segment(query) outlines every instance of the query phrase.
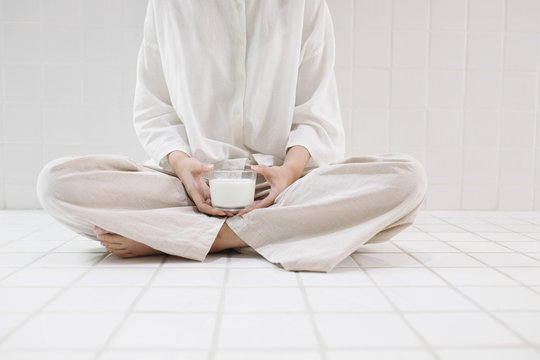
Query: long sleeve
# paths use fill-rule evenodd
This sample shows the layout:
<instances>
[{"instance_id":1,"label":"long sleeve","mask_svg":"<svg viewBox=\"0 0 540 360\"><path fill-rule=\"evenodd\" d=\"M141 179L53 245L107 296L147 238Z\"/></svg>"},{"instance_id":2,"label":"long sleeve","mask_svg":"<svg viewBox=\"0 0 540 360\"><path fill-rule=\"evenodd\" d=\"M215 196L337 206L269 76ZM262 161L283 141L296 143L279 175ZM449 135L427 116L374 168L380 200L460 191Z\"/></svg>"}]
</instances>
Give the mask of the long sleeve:
<instances>
[{"instance_id":1,"label":"long sleeve","mask_svg":"<svg viewBox=\"0 0 540 360\"><path fill-rule=\"evenodd\" d=\"M335 40L332 20L326 2L320 0L311 21L312 29L306 37L302 52L303 57L298 70L295 106L292 125L287 144L287 148L296 145L301 145L307 148L311 155L308 166L320 166L343 157L345 152L345 138L341 115L334 69L335 59Z\"/></svg>"},{"instance_id":2,"label":"long sleeve","mask_svg":"<svg viewBox=\"0 0 540 360\"><path fill-rule=\"evenodd\" d=\"M168 168L169 164L166 155L175 149L191 154L184 125L173 107L165 78L160 50L156 35L154 9L154 0L149 0L144 25L144 36L138 53L133 115L133 124L139 140L143 148L154 161L162 167Z\"/></svg>"}]
</instances>

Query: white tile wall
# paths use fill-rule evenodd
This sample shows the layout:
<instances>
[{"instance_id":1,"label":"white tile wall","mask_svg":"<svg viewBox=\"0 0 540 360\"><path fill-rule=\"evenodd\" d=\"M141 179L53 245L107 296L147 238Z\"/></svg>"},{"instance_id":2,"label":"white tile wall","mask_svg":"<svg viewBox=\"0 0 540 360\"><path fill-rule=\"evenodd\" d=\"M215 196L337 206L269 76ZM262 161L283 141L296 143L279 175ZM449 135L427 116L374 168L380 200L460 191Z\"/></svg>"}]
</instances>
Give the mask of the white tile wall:
<instances>
[{"instance_id":1,"label":"white tile wall","mask_svg":"<svg viewBox=\"0 0 540 360\"><path fill-rule=\"evenodd\" d=\"M540 0L327 0L335 25L337 45L336 73L347 136L347 154L361 154L394 151L408 153L418 158L428 170L429 187L424 209L475 209L540 210ZM39 207L34 190L37 171L48 161L63 155L108 152L129 155L139 162L148 157L137 142L131 124L131 110L135 78L135 65L147 0L0 0L0 208Z\"/></svg>"}]
</instances>

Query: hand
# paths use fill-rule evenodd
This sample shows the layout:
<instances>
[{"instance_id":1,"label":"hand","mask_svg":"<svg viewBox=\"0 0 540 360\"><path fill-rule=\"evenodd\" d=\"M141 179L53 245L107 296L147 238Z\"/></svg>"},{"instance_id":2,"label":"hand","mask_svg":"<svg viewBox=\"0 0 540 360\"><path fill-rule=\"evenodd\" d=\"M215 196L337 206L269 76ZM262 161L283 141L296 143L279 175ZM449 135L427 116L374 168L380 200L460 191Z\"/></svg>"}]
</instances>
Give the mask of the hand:
<instances>
[{"instance_id":1,"label":"hand","mask_svg":"<svg viewBox=\"0 0 540 360\"><path fill-rule=\"evenodd\" d=\"M213 168L213 164L205 164L195 158L189 157L181 157L183 158L168 159L177 176L181 181L187 193L196 206L199 211L210 215L225 216L233 216L233 212L228 212L216 209L211 206L210 191L209 187L202 176L203 173L210 172Z\"/></svg>"},{"instance_id":2,"label":"hand","mask_svg":"<svg viewBox=\"0 0 540 360\"><path fill-rule=\"evenodd\" d=\"M292 168L286 165L276 166L255 165L250 168L255 172L264 176L270 186L270 192L266 197L260 200L256 200L250 208L238 212L238 215L243 215L257 208L263 208L272 205L277 196L286 188L299 178L298 173Z\"/></svg>"}]
</instances>

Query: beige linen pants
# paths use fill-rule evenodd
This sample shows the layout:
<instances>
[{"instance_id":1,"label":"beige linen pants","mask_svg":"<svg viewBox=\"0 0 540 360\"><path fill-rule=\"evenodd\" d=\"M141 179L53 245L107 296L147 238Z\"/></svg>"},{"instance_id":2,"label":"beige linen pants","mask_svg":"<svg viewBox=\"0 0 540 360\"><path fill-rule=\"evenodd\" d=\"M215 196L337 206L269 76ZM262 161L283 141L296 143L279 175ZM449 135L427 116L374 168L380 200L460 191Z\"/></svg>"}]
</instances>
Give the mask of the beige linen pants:
<instances>
[{"instance_id":1,"label":"beige linen pants","mask_svg":"<svg viewBox=\"0 0 540 360\"><path fill-rule=\"evenodd\" d=\"M173 173L137 163L126 156L105 154L64 157L52 161L43 167L38 177L37 194L42 206L52 217L83 236L97 240L93 232L94 225L142 243L166 253L200 261L204 260L224 222L250 247L237 248L240 252L255 251L272 263L279 264L286 270L328 272L346 257L366 243L385 241L412 224L424 199L427 185L425 170L417 160L405 153L382 154L350 157L319 167L305 170L301 178L280 193L271 207L254 210L242 216L220 217L200 213L187 195L181 182ZM269 184L258 174L256 189L256 199L265 196L269 190ZM246 168L252 163L248 160Z\"/></svg>"}]
</instances>

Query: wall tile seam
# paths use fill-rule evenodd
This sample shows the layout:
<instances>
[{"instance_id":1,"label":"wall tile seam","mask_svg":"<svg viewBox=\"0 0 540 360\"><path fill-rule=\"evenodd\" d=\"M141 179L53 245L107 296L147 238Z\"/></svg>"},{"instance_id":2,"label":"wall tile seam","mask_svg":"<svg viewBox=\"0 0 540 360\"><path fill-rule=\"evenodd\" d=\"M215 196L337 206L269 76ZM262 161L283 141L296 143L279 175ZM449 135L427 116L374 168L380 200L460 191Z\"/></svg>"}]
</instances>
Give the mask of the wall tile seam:
<instances>
[{"instance_id":1,"label":"wall tile seam","mask_svg":"<svg viewBox=\"0 0 540 360\"><path fill-rule=\"evenodd\" d=\"M2 95L0 107L0 141L3 143L0 143L0 165L3 170L0 175L0 209L5 209L7 202L5 198L6 190L5 182L6 178L5 163L6 155L4 141L6 127L5 126L5 102L6 87L5 85L6 81L5 70L5 66L2 64L3 56L0 56L0 92ZM0 22L0 54L3 54L4 49L4 33L2 24Z\"/></svg>"},{"instance_id":2,"label":"wall tile seam","mask_svg":"<svg viewBox=\"0 0 540 360\"><path fill-rule=\"evenodd\" d=\"M384 71L406 71L404 70L417 71L442 72L465 72L490 73L498 73L502 72L511 73L516 73L534 75L540 74L540 70L523 69L515 68L499 68L459 67L427 67L415 66L395 65L391 67L389 66L380 66L358 65L354 66L342 65L336 65L336 68L344 69L343 68L359 70ZM114 66L119 66L114 63L87 63L90 64L100 64ZM36 64L38 63L24 63L24 65L29 65ZM21 63L15 64L5 64L8 65L17 65ZM60 63L50 63L55 65ZM72 63L64 63L68 65Z\"/></svg>"},{"instance_id":3,"label":"wall tile seam","mask_svg":"<svg viewBox=\"0 0 540 360\"><path fill-rule=\"evenodd\" d=\"M534 185L532 197L533 197L533 205L531 210L540 210L540 199L537 194L540 194L540 189L535 186L538 184L539 179L540 165L539 163L540 155L538 151L534 151L533 158L533 185ZM533 124L533 145L537 150L540 146L540 140L538 137L540 117L540 76L537 75L536 91L535 98L536 115ZM537 40L539 49L540 47L540 35Z\"/></svg>"},{"instance_id":4,"label":"wall tile seam","mask_svg":"<svg viewBox=\"0 0 540 360\"><path fill-rule=\"evenodd\" d=\"M388 64L389 69L394 69L394 42L395 44L394 34L395 2L396 0L390 0L390 10L389 27L390 31L389 35ZM387 151L393 152L392 145L392 126L393 122L391 114L389 111L388 116L387 142L386 145ZM391 109L392 104L391 89L393 78L391 70L388 75L388 104L387 108ZM424 208L426 202L424 199L422 203L422 208ZM425 158L422 159L418 159L422 162L420 163L425 163Z\"/></svg>"},{"instance_id":5,"label":"wall tile seam","mask_svg":"<svg viewBox=\"0 0 540 360\"><path fill-rule=\"evenodd\" d=\"M359 26L354 28L355 32L369 31L386 32L401 32L432 33L439 33L444 34L448 33L463 34L496 34L500 35L509 34L536 35L540 34L540 31L519 31L513 30L506 31L502 30L453 30L431 29L398 29L391 27L379 27ZM344 26L339 26L335 29L352 29Z\"/></svg>"},{"instance_id":6,"label":"wall tile seam","mask_svg":"<svg viewBox=\"0 0 540 360\"><path fill-rule=\"evenodd\" d=\"M425 61L425 66L419 68L426 72L425 73L424 85L425 91L423 102L422 113L424 128L423 147L424 149L422 153L423 157L422 162L424 166L427 174L428 171L428 152L427 145L429 142L428 136L429 132L429 122L427 112L429 105L430 80L431 76L429 69L431 68L430 48L431 40L432 15L431 8L431 0L427 0L428 9L427 14L427 29L423 30L427 32L426 43L426 49L424 61ZM428 173L428 185L423 203L422 209L427 209L429 206L430 200L433 196L433 193L429 186L430 182ZM392 119L392 115L390 115L390 119Z\"/></svg>"},{"instance_id":7,"label":"wall tile seam","mask_svg":"<svg viewBox=\"0 0 540 360\"><path fill-rule=\"evenodd\" d=\"M497 186L495 204L495 209L500 209L501 205L501 200L500 202L501 194L500 188L501 186L501 153L500 149L501 143L501 133L500 135L502 124L502 106L504 99L504 92L501 86L498 96L499 103L497 121L497 149L498 147L497 156ZM504 35L508 30L507 20L508 4L508 0L503 0L503 7L504 7L502 23L503 31ZM501 43L501 64L503 69L505 68L506 58L506 53L505 49L506 41L506 36L502 36ZM505 72L501 70L500 79L500 83L504 85L505 77Z\"/></svg>"},{"instance_id":8,"label":"wall tile seam","mask_svg":"<svg viewBox=\"0 0 540 360\"><path fill-rule=\"evenodd\" d=\"M0 25L15 26L35 26L55 28L56 27L76 27L86 29L92 28L99 29L132 29L142 29L142 23L141 26L125 25L116 25L110 24L110 25L95 23L68 22L49 22L37 21L33 22L15 21L0 21Z\"/></svg>"},{"instance_id":9,"label":"wall tile seam","mask_svg":"<svg viewBox=\"0 0 540 360\"><path fill-rule=\"evenodd\" d=\"M462 122L461 133L461 141L460 145L461 149L461 161L460 192L459 208L464 208L464 189L465 167L465 126L466 128L465 119L465 115L468 92L468 71L465 71L463 82L463 105L461 121ZM470 18L470 0L465 0L465 30L468 35L469 24ZM464 68L468 70L469 56L467 56L469 48L469 37L465 35L465 55L464 53L465 59Z\"/></svg>"},{"instance_id":10,"label":"wall tile seam","mask_svg":"<svg viewBox=\"0 0 540 360\"><path fill-rule=\"evenodd\" d=\"M351 65L350 69L351 73L351 82L352 84L350 98L349 98L351 106L347 107L350 109L350 117L348 133L346 140L348 142L348 146L345 151L348 151L348 156L356 156L357 154L352 151L356 148L353 143L353 134L355 134L355 122L354 109L356 94L356 90L354 85L354 81L356 74L355 62L356 60L356 38L357 32L355 31L357 24L356 1L357 0L353 0L352 5L352 30L350 43L351 49Z\"/></svg>"}]
</instances>

